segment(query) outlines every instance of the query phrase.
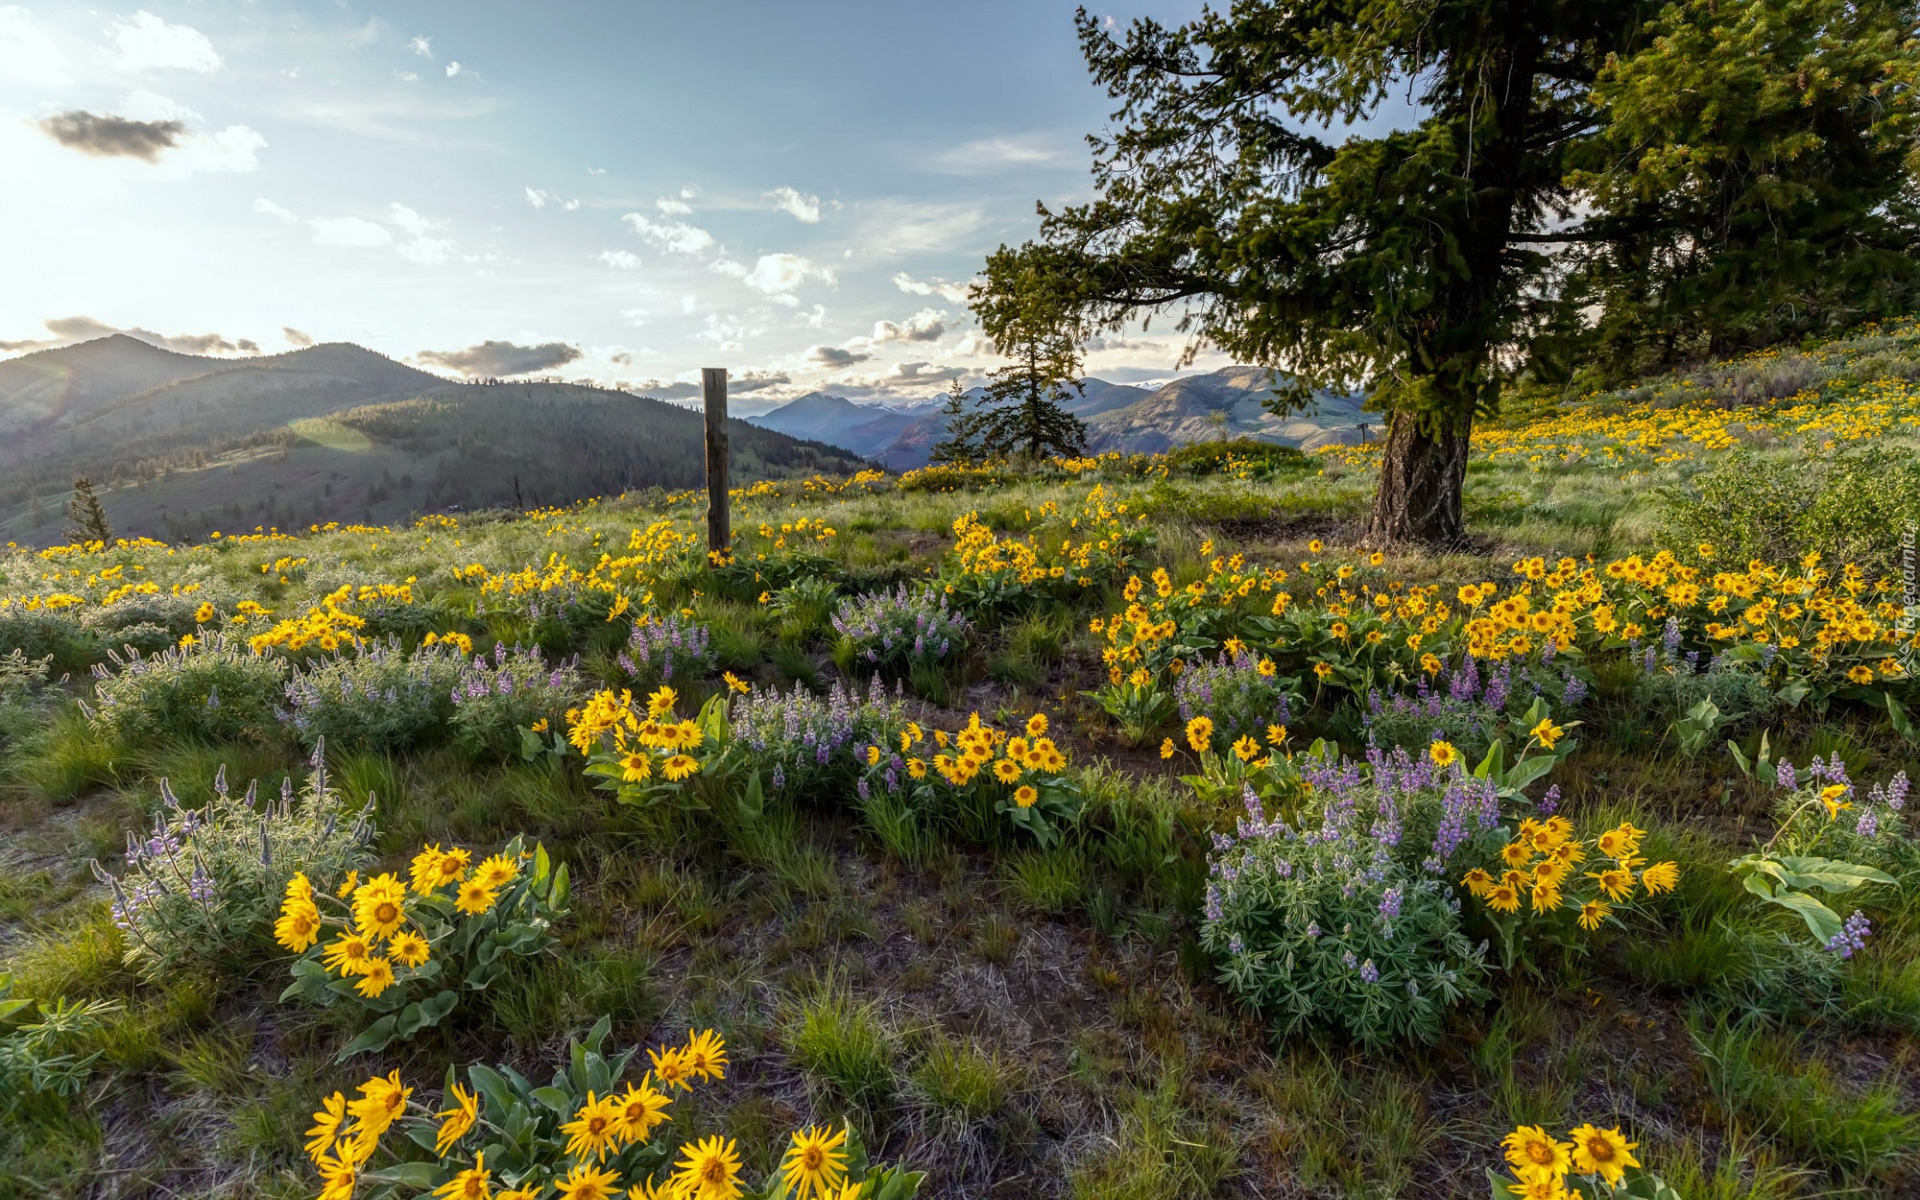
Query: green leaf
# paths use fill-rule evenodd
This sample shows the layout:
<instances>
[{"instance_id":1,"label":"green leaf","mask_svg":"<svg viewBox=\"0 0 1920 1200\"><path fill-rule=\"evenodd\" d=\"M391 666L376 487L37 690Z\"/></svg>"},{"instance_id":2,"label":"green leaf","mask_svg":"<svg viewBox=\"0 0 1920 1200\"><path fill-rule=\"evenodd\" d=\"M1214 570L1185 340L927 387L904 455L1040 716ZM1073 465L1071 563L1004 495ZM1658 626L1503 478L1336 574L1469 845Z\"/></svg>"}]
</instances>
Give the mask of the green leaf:
<instances>
[{"instance_id":1,"label":"green leaf","mask_svg":"<svg viewBox=\"0 0 1920 1200\"><path fill-rule=\"evenodd\" d=\"M336 1056L336 1062L343 1062L349 1058L361 1053L377 1051L383 1048L393 1040L398 1020L396 1015L388 1015L376 1021L346 1045Z\"/></svg>"},{"instance_id":2,"label":"green leaf","mask_svg":"<svg viewBox=\"0 0 1920 1200\"><path fill-rule=\"evenodd\" d=\"M1891 692L1885 692L1883 696L1891 725L1899 735L1909 742L1920 744L1920 730L1907 714L1904 708Z\"/></svg>"},{"instance_id":3,"label":"green leaf","mask_svg":"<svg viewBox=\"0 0 1920 1200\"><path fill-rule=\"evenodd\" d=\"M565 1116L571 1116L575 1106L571 1095L560 1088L548 1086L533 1089L530 1094L532 1098L553 1112Z\"/></svg>"},{"instance_id":4,"label":"green leaf","mask_svg":"<svg viewBox=\"0 0 1920 1200\"><path fill-rule=\"evenodd\" d=\"M1842 925L1841 919L1826 905L1805 892L1784 890L1769 897L1770 902L1797 913L1818 941L1824 944L1840 932Z\"/></svg>"},{"instance_id":5,"label":"green leaf","mask_svg":"<svg viewBox=\"0 0 1920 1200\"><path fill-rule=\"evenodd\" d=\"M388 1184L418 1190L426 1190L435 1188L445 1181L446 1173L437 1164L415 1162L399 1164L376 1171L368 1171L364 1178L371 1182Z\"/></svg>"},{"instance_id":6,"label":"green leaf","mask_svg":"<svg viewBox=\"0 0 1920 1200\"><path fill-rule=\"evenodd\" d=\"M1793 887L1817 887L1830 893L1841 893L1869 883L1894 884L1898 882L1893 876L1872 867L1847 862L1815 857L1782 856L1779 861L1791 875L1784 882Z\"/></svg>"}]
</instances>

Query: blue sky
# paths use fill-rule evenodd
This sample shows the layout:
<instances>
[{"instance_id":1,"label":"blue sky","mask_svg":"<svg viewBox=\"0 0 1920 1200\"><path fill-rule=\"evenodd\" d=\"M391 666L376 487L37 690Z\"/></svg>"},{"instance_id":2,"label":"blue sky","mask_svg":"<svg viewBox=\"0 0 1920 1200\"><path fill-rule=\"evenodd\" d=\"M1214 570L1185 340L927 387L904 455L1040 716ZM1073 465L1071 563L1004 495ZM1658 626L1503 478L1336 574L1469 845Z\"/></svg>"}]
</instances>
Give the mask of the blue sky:
<instances>
[{"instance_id":1,"label":"blue sky","mask_svg":"<svg viewBox=\"0 0 1920 1200\"><path fill-rule=\"evenodd\" d=\"M681 394L703 365L730 366L738 389L772 397L821 388L863 398L929 395L995 366L956 291L994 246L1032 235L1035 199L1061 203L1088 195L1086 134L1103 126L1112 103L1090 84L1073 35L1072 4L1053 0L725 2L304 3L151 0L127 9L0 3L0 251L10 282L0 293L0 347L13 354L113 329L137 330L182 349L278 352L309 340L351 340L452 375L521 369ZM1158 327L1089 356L1092 372L1116 380L1168 377L1183 343ZM1199 4L1159 3L1114 13L1182 20Z\"/></svg>"}]
</instances>

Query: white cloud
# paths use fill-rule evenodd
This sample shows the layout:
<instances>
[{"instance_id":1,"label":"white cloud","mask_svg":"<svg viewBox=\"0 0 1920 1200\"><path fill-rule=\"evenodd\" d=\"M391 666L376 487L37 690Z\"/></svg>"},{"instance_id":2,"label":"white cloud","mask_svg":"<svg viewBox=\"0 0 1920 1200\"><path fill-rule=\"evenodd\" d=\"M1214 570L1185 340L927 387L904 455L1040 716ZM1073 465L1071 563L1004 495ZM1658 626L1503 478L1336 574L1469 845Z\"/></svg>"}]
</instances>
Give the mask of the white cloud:
<instances>
[{"instance_id":1,"label":"white cloud","mask_svg":"<svg viewBox=\"0 0 1920 1200\"><path fill-rule=\"evenodd\" d=\"M561 206L564 211L577 211L581 205L581 201L576 198L567 200Z\"/></svg>"},{"instance_id":2,"label":"white cloud","mask_svg":"<svg viewBox=\"0 0 1920 1200\"><path fill-rule=\"evenodd\" d=\"M422 35L415 35L408 43L411 50L417 55L430 60L434 58L430 37Z\"/></svg>"},{"instance_id":3,"label":"white cloud","mask_svg":"<svg viewBox=\"0 0 1920 1200\"><path fill-rule=\"evenodd\" d=\"M395 77L404 82L418 82L419 76L417 73L410 71L395 71Z\"/></svg>"},{"instance_id":4,"label":"white cloud","mask_svg":"<svg viewBox=\"0 0 1920 1200\"><path fill-rule=\"evenodd\" d=\"M936 341L946 333L948 312L925 307L903 322L884 320L876 321L869 344L877 345L895 341L908 343Z\"/></svg>"},{"instance_id":5,"label":"white cloud","mask_svg":"<svg viewBox=\"0 0 1920 1200\"><path fill-rule=\"evenodd\" d=\"M620 315L631 325L635 327L642 327L649 323L650 315L648 310L636 307L622 310Z\"/></svg>"},{"instance_id":6,"label":"white cloud","mask_svg":"<svg viewBox=\"0 0 1920 1200\"><path fill-rule=\"evenodd\" d=\"M1061 139L1047 134L1030 133L978 139L940 153L931 161L934 169L953 174L981 174L1010 168L1039 166L1068 162L1073 158L1072 147Z\"/></svg>"},{"instance_id":7,"label":"white cloud","mask_svg":"<svg viewBox=\"0 0 1920 1200\"><path fill-rule=\"evenodd\" d=\"M704 322L704 328L698 335L701 339L710 343L717 349L724 351L737 351L743 349L745 337L756 331L750 330L733 315L708 314Z\"/></svg>"},{"instance_id":8,"label":"white cloud","mask_svg":"<svg viewBox=\"0 0 1920 1200\"><path fill-rule=\"evenodd\" d=\"M452 240L441 238L418 237L399 246L398 251L401 257L420 265L438 265L447 261L456 244Z\"/></svg>"},{"instance_id":9,"label":"white cloud","mask_svg":"<svg viewBox=\"0 0 1920 1200\"><path fill-rule=\"evenodd\" d=\"M31 86L62 86L72 81L67 71L69 60L53 41L35 26L27 9L14 6L0 6L0 78Z\"/></svg>"},{"instance_id":10,"label":"white cloud","mask_svg":"<svg viewBox=\"0 0 1920 1200\"><path fill-rule=\"evenodd\" d=\"M694 210L690 205L679 199L668 197L660 197L655 203L657 210L666 216L680 216L691 215Z\"/></svg>"},{"instance_id":11,"label":"white cloud","mask_svg":"<svg viewBox=\"0 0 1920 1200\"><path fill-rule=\"evenodd\" d=\"M446 77L451 78L461 75L466 70L459 61L455 60L449 62L445 69L445 73Z\"/></svg>"},{"instance_id":12,"label":"white cloud","mask_svg":"<svg viewBox=\"0 0 1920 1200\"><path fill-rule=\"evenodd\" d=\"M951 352L955 357L999 357L990 339L981 331L976 329L968 329L956 342Z\"/></svg>"},{"instance_id":13,"label":"white cloud","mask_svg":"<svg viewBox=\"0 0 1920 1200\"><path fill-rule=\"evenodd\" d=\"M543 189L535 189L527 186L524 190L527 201L536 210L544 208L551 197L549 193Z\"/></svg>"},{"instance_id":14,"label":"white cloud","mask_svg":"<svg viewBox=\"0 0 1920 1200\"><path fill-rule=\"evenodd\" d=\"M953 283L938 279L926 281L917 280L905 272L894 274L892 281L898 289L909 294L925 296L937 294L952 303L966 303L968 296L968 285L964 283Z\"/></svg>"},{"instance_id":15,"label":"white cloud","mask_svg":"<svg viewBox=\"0 0 1920 1200\"><path fill-rule=\"evenodd\" d=\"M598 261L612 268L624 270L638 269L642 264L641 258L626 249L602 251L597 257Z\"/></svg>"},{"instance_id":16,"label":"white cloud","mask_svg":"<svg viewBox=\"0 0 1920 1200\"><path fill-rule=\"evenodd\" d=\"M802 256L782 253L760 256L752 269L741 274L742 281L751 288L771 297L785 296L812 277L829 284L837 282L834 272Z\"/></svg>"},{"instance_id":17,"label":"white cloud","mask_svg":"<svg viewBox=\"0 0 1920 1200\"><path fill-rule=\"evenodd\" d=\"M691 255L704 253L715 248L715 239L705 230L685 223L673 222L655 223L641 213L628 213L621 218L644 238L672 252Z\"/></svg>"},{"instance_id":18,"label":"white cloud","mask_svg":"<svg viewBox=\"0 0 1920 1200\"><path fill-rule=\"evenodd\" d=\"M431 231L442 227L445 223L430 221L408 206L396 202L391 205L391 222L413 236L420 237Z\"/></svg>"},{"instance_id":19,"label":"white cloud","mask_svg":"<svg viewBox=\"0 0 1920 1200\"><path fill-rule=\"evenodd\" d=\"M597 176L606 174L605 169L589 166L585 169L589 175Z\"/></svg>"},{"instance_id":20,"label":"white cloud","mask_svg":"<svg viewBox=\"0 0 1920 1200\"><path fill-rule=\"evenodd\" d=\"M709 269L715 273L738 279L744 278L748 272L748 268L742 264L732 259L722 257L714 260L708 264Z\"/></svg>"},{"instance_id":21,"label":"white cloud","mask_svg":"<svg viewBox=\"0 0 1920 1200\"><path fill-rule=\"evenodd\" d=\"M350 31L347 35L347 42L356 45L369 45L381 39L388 27L386 22L377 16L370 16L363 25Z\"/></svg>"},{"instance_id":22,"label":"white cloud","mask_svg":"<svg viewBox=\"0 0 1920 1200\"><path fill-rule=\"evenodd\" d=\"M180 146L168 159L166 164L170 170L184 173L194 171L240 172L251 171L259 166L257 152L268 145L266 139L256 131L246 125L233 125L217 132L194 134L182 142Z\"/></svg>"},{"instance_id":23,"label":"white cloud","mask_svg":"<svg viewBox=\"0 0 1920 1200\"><path fill-rule=\"evenodd\" d=\"M116 54L115 62L120 69L131 72L171 69L211 72L222 67L222 60L207 37L189 26L171 24L145 10L140 10L128 21L116 22L112 38Z\"/></svg>"},{"instance_id":24,"label":"white cloud","mask_svg":"<svg viewBox=\"0 0 1920 1200\"><path fill-rule=\"evenodd\" d=\"M692 314L698 306L697 296L693 293L686 293L681 298L681 310L683 314Z\"/></svg>"},{"instance_id":25,"label":"white cloud","mask_svg":"<svg viewBox=\"0 0 1920 1200\"><path fill-rule=\"evenodd\" d=\"M198 121L201 114L167 97L146 89L138 89L124 96L116 111L116 115L139 121Z\"/></svg>"},{"instance_id":26,"label":"white cloud","mask_svg":"<svg viewBox=\"0 0 1920 1200\"><path fill-rule=\"evenodd\" d=\"M267 198L258 198L254 203L253 208L255 212L274 217L284 222L293 223L299 220L298 215L291 210Z\"/></svg>"},{"instance_id":27,"label":"white cloud","mask_svg":"<svg viewBox=\"0 0 1920 1200\"><path fill-rule=\"evenodd\" d=\"M888 199L860 206L865 219L854 243L882 254L898 255L941 252L968 247L985 222L985 211L978 205L943 202Z\"/></svg>"},{"instance_id":28,"label":"white cloud","mask_svg":"<svg viewBox=\"0 0 1920 1200\"><path fill-rule=\"evenodd\" d=\"M824 327L827 317L827 311L823 305L815 304L809 312L798 314L799 319L807 328L819 329Z\"/></svg>"},{"instance_id":29,"label":"white cloud","mask_svg":"<svg viewBox=\"0 0 1920 1200\"><path fill-rule=\"evenodd\" d=\"M371 221L356 217L335 217L331 218L311 218L308 223L313 230L315 243L323 246L361 248L385 246L393 242L392 234L383 226Z\"/></svg>"},{"instance_id":30,"label":"white cloud","mask_svg":"<svg viewBox=\"0 0 1920 1200\"><path fill-rule=\"evenodd\" d=\"M817 195L805 195L790 187L782 186L765 193L764 198L773 201L775 209L788 213L803 223L814 224L820 220L820 201Z\"/></svg>"}]
</instances>

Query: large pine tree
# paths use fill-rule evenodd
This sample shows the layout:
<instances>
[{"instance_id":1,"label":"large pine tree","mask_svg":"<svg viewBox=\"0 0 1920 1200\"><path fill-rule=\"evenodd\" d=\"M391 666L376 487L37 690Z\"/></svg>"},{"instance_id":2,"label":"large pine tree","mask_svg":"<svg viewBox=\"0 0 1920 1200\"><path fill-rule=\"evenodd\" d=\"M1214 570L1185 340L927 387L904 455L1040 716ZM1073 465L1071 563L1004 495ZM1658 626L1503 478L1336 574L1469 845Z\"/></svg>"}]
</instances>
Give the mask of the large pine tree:
<instances>
[{"instance_id":1,"label":"large pine tree","mask_svg":"<svg viewBox=\"0 0 1920 1200\"><path fill-rule=\"evenodd\" d=\"M1275 407L1301 403L1313 387L1364 388L1386 417L1385 448L1368 534L1376 541L1454 542L1463 535L1462 490L1473 423L1497 410L1503 382L1551 357L1562 366L1591 342L1594 307L1631 343L1672 322L1718 320L1736 306L1756 310L1728 322L1751 336L1807 289L1780 287L1769 263L1790 260L1795 276L1874 287L1912 271L1885 253L1912 233L1898 206L1914 147L1915 4L1876 0L1242 0L1175 28L1141 19L1117 37L1085 9L1077 16L1082 46L1095 78L1120 102L1111 136L1093 139L1095 200L1043 215L1038 239L991 255L976 310L990 336L1045 312L1076 339L1169 311L1197 343L1294 373L1298 384ZM1666 80L1677 66L1708 93L1675 99ZM1391 96L1411 102L1404 121L1381 110ZM1872 217L1872 236L1848 238L1849 223ZM1680 198L1660 191L1674 179L1691 185ZM1818 184L1863 161L1874 169ZM1760 279L1759 293L1725 294Z\"/></svg>"}]
</instances>

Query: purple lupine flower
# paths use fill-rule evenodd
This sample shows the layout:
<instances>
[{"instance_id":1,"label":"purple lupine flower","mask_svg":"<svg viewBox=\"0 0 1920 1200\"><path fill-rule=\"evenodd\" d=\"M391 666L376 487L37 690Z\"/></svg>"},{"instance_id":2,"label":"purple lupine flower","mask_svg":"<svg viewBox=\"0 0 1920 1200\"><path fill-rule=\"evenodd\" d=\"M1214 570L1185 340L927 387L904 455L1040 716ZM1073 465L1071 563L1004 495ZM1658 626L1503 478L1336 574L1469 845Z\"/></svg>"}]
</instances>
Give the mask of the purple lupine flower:
<instances>
[{"instance_id":1,"label":"purple lupine flower","mask_svg":"<svg viewBox=\"0 0 1920 1200\"><path fill-rule=\"evenodd\" d=\"M1855 910L1835 935L1825 945L1825 949L1844 959L1850 959L1854 953L1864 950L1866 938L1871 934L1871 922L1861 911Z\"/></svg>"},{"instance_id":2,"label":"purple lupine flower","mask_svg":"<svg viewBox=\"0 0 1920 1200\"><path fill-rule=\"evenodd\" d=\"M1371 984L1376 983L1379 978L1379 971L1370 957L1359 967L1359 976L1364 983Z\"/></svg>"}]
</instances>

